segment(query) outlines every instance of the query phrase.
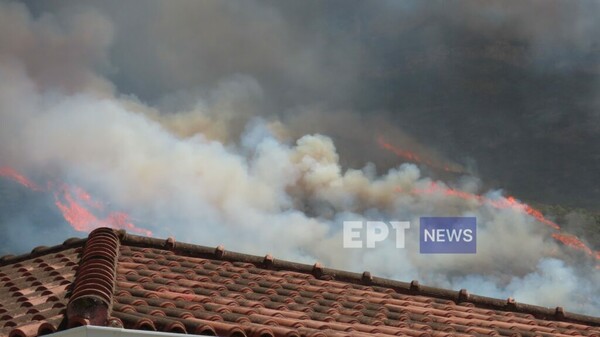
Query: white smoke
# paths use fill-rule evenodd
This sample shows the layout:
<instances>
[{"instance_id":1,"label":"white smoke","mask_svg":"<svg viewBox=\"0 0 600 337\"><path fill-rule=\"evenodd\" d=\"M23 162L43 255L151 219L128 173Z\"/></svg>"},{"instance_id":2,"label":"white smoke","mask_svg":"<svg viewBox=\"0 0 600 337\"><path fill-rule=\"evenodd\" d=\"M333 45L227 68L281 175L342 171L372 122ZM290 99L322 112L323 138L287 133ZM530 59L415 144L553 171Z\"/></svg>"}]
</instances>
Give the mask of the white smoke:
<instances>
[{"instance_id":1,"label":"white smoke","mask_svg":"<svg viewBox=\"0 0 600 337\"><path fill-rule=\"evenodd\" d=\"M418 279L424 284L455 288L468 288L471 292L494 297L514 296L517 300L549 306L561 305L572 311L594 314L600 313L600 274L591 264L561 248L551 237L552 231L524 212L512 208L498 209L477 201L448 196L441 191L417 195L409 191L426 189L434 180L423 175L416 165L404 164L378 176L372 163L356 170L342 167L335 145L326 135L308 134L289 141L283 135L291 135L293 127L274 119L237 118L238 110L255 100L266 99L260 84L249 75L229 77L204 95L198 95L191 109L169 114L132 97L117 94L113 85L94 69L105 65L113 30L109 21L93 11L70 14L68 27L60 26L51 15L33 19L23 5L1 3L0 8L0 145L1 162L38 175L44 172L57 178L83 186L139 220L137 225L151 229L157 237L175 236L178 240L204 245L224 244L227 249L257 254L271 253L276 257L311 263L317 260L330 267L358 271L369 270L375 275L403 280ZM473 255L419 255L418 250L418 217L425 216L476 216L478 221L478 253ZM372 249L342 249L342 221L363 219L411 221L406 249L397 249L391 239ZM501 191L480 192L477 178L464 177L452 186L474 193L484 192L489 199L503 199ZM17 28L9 33L4 24ZM242 130L240 139L232 128Z\"/></svg>"}]
</instances>

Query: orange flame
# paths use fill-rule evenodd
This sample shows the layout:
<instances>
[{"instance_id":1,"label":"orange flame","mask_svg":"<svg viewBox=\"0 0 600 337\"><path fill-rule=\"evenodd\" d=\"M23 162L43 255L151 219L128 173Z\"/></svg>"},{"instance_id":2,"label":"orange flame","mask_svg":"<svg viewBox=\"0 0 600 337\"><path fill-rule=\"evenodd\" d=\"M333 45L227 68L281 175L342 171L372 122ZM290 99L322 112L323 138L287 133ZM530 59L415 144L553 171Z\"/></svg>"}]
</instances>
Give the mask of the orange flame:
<instances>
[{"instance_id":1,"label":"orange flame","mask_svg":"<svg viewBox=\"0 0 600 337\"><path fill-rule=\"evenodd\" d=\"M99 201L93 199L91 195L81 187L62 184L58 188L54 188L52 183L48 183L48 188L54 191L55 204L65 219L73 229L83 232L89 232L99 227L109 227L117 229L125 229L132 232L148 236L152 236L152 232L146 229L136 227L131 221L129 215L123 212L111 212L103 219L98 218L91 210L95 210L100 212L104 211L104 205ZM34 191L43 191L40 187L10 167L0 167L0 175L9 178Z\"/></svg>"},{"instance_id":2,"label":"orange flame","mask_svg":"<svg viewBox=\"0 0 600 337\"><path fill-rule=\"evenodd\" d=\"M432 181L428 187L423 189L415 189L411 192L418 194L431 194L435 192L440 192L447 196L453 196L465 200L472 200L482 204L486 204L499 209L513 208L521 212L524 212L533 217L540 222L553 228L553 229L560 230L560 226L559 225L544 217L540 211L524 203L519 202L516 198L510 196L497 199L493 199L480 195L475 194L442 186L438 183Z\"/></svg>"},{"instance_id":3,"label":"orange flame","mask_svg":"<svg viewBox=\"0 0 600 337\"><path fill-rule=\"evenodd\" d=\"M600 258L600 251L595 253L586 245L581 240L576 237L572 235L565 234L559 233L553 233L553 238L562 243L575 249L583 251L589 255L596 258Z\"/></svg>"},{"instance_id":4,"label":"orange flame","mask_svg":"<svg viewBox=\"0 0 600 337\"><path fill-rule=\"evenodd\" d=\"M398 156L414 162L422 163L423 161L418 155L412 152L407 150L403 150L392 145L386 142L384 138L380 135L377 139L378 144L385 149L390 151L394 153Z\"/></svg>"},{"instance_id":5,"label":"orange flame","mask_svg":"<svg viewBox=\"0 0 600 337\"><path fill-rule=\"evenodd\" d=\"M9 178L30 189L36 191L41 191L41 188L19 173L13 169L9 167L0 167L0 176L3 176Z\"/></svg>"},{"instance_id":6,"label":"orange flame","mask_svg":"<svg viewBox=\"0 0 600 337\"><path fill-rule=\"evenodd\" d=\"M412 162L422 164L434 168L443 170L447 172L458 173L464 173L464 170L459 167L455 164L448 164L450 163L443 164L437 163L427 158L422 157L415 153L408 150L404 150L389 143L381 136L377 136L377 142L379 146L393 153L397 156L405 159Z\"/></svg>"},{"instance_id":7,"label":"orange flame","mask_svg":"<svg viewBox=\"0 0 600 337\"><path fill-rule=\"evenodd\" d=\"M89 232L98 227L109 227L117 229L126 229L132 232L148 236L152 236L152 232L148 230L136 227L129 219L129 215L122 212L110 212L105 219L100 219L89 210L89 206L101 211L104 207L100 202L93 199L86 191L79 187L64 185L54 193L56 206L60 209L64 217L71 226L78 231Z\"/></svg>"},{"instance_id":8,"label":"orange flame","mask_svg":"<svg viewBox=\"0 0 600 337\"><path fill-rule=\"evenodd\" d=\"M538 221L556 230L560 231L561 229L559 225L548 219L538 210L524 203L519 202L516 198L510 196L497 199L493 199L483 196L474 194L467 192L446 187L432 181L428 187L420 189L414 189L408 192L419 195L422 194L431 194L437 192L441 193L447 196L451 196L466 200L471 200L500 209L512 208L519 212L523 212L534 218ZM600 262L600 251L595 252L579 239L572 235L560 233L553 233L552 236L555 240L573 249L583 251ZM595 268L600 269L600 264Z\"/></svg>"}]
</instances>

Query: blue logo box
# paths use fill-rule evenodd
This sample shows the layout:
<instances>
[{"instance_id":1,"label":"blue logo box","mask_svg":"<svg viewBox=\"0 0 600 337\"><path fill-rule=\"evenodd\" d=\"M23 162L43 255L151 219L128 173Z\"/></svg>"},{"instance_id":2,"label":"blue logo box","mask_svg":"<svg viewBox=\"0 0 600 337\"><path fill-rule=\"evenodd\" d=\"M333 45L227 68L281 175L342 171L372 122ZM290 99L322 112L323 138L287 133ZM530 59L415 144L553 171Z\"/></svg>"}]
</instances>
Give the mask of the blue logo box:
<instances>
[{"instance_id":1,"label":"blue logo box","mask_svg":"<svg viewBox=\"0 0 600 337\"><path fill-rule=\"evenodd\" d=\"M420 217L420 254L475 254L477 245L476 242L476 217Z\"/></svg>"}]
</instances>

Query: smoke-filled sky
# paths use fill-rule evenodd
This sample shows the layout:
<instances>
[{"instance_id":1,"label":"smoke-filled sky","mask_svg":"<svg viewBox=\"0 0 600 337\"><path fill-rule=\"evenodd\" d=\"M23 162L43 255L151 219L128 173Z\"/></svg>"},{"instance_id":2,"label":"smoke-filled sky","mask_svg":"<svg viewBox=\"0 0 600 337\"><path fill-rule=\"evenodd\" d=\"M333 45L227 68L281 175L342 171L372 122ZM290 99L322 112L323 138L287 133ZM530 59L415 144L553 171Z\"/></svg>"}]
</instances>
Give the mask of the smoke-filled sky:
<instances>
[{"instance_id":1,"label":"smoke-filled sky","mask_svg":"<svg viewBox=\"0 0 600 337\"><path fill-rule=\"evenodd\" d=\"M600 315L600 272L585 254L568 250L552 239L552 230L520 207L497 208L479 198L463 199L443 192L449 189L483 195L486 200L503 203L509 194L528 202L554 203L600 210L600 3L596 1L427 1L301 1L86 1L1 2L0 7L0 166L13 168L50 189L61 182L81 186L114 209L129 213L137 226L148 228L158 237L170 236L203 245L223 244L229 249L308 262L322 261L325 265L451 288L466 288L474 293L551 306L562 305L571 311ZM2 181L0 236L8 238L7 250L21 252L40 244L54 244L73 234L54 205L53 194L30 191L11 181ZM478 216L478 254L466 256L419 256L417 222L419 216ZM377 249L349 251L341 247L341 221L363 219L410 220L415 230L408 232L407 249L397 250L390 240ZM416 164L382 147L380 140L426 159Z\"/></svg>"}]
</instances>

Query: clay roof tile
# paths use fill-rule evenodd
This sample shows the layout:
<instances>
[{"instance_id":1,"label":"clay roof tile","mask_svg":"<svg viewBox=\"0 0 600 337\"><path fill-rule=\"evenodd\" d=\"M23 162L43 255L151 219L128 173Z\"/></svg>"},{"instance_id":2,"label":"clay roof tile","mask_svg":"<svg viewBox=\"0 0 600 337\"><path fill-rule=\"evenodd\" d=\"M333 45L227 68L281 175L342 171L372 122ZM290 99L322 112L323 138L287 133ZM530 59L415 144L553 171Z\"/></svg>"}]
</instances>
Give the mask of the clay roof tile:
<instances>
[{"instance_id":1,"label":"clay roof tile","mask_svg":"<svg viewBox=\"0 0 600 337\"><path fill-rule=\"evenodd\" d=\"M521 303L511 299L496 299L472 294L465 289L451 290L421 285L418 281L404 282L376 277L369 272L355 273L327 268L319 263L310 265L275 259L270 254L262 257L227 251L221 246L211 248L179 242L172 237L165 240L138 236L106 228L94 230L86 239L68 239L60 246L34 248L28 255L0 257L0 337L33 337L81 325L92 324L143 330L237 337L258 337L437 336L562 336L572 335L600 336L600 318L566 312L562 307L546 308Z\"/></svg>"}]
</instances>

